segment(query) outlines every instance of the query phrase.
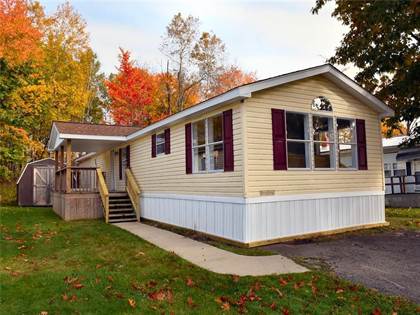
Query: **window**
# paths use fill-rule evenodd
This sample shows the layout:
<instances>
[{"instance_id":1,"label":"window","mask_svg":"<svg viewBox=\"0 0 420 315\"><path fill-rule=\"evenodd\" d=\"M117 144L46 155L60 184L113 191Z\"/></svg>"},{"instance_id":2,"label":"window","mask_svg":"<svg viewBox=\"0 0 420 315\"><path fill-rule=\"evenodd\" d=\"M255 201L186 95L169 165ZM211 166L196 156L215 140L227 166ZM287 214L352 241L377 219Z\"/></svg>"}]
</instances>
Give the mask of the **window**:
<instances>
[{"instance_id":1,"label":"window","mask_svg":"<svg viewBox=\"0 0 420 315\"><path fill-rule=\"evenodd\" d=\"M385 163L384 166L384 172L386 178L387 176L387 178L392 176L391 164L389 163Z\"/></svg>"},{"instance_id":2,"label":"window","mask_svg":"<svg viewBox=\"0 0 420 315\"><path fill-rule=\"evenodd\" d=\"M356 168L357 154L357 146L355 134L355 121L348 119L337 119L337 124L338 146L338 168Z\"/></svg>"},{"instance_id":3,"label":"window","mask_svg":"<svg viewBox=\"0 0 420 315\"><path fill-rule=\"evenodd\" d=\"M156 155L164 154L165 152L165 135L163 131L162 133L160 133L156 134Z\"/></svg>"},{"instance_id":4,"label":"window","mask_svg":"<svg viewBox=\"0 0 420 315\"><path fill-rule=\"evenodd\" d=\"M296 113L288 112L286 114L286 124L287 146L287 150L288 168L310 168L309 157L309 147L310 141L308 131L308 115Z\"/></svg>"},{"instance_id":5,"label":"window","mask_svg":"<svg viewBox=\"0 0 420 315\"><path fill-rule=\"evenodd\" d=\"M334 168L334 144L333 121L331 117L313 116L312 122L313 140L314 168Z\"/></svg>"},{"instance_id":6,"label":"window","mask_svg":"<svg viewBox=\"0 0 420 315\"><path fill-rule=\"evenodd\" d=\"M194 123L192 126L193 132L192 130L193 169L194 172L202 172L222 170L224 169L224 158L223 135L223 115L218 115Z\"/></svg>"},{"instance_id":7,"label":"window","mask_svg":"<svg viewBox=\"0 0 420 315\"><path fill-rule=\"evenodd\" d=\"M319 111L317 110L328 111L332 111L332 107L331 103L326 97L322 96L319 96L312 100L311 106L312 110Z\"/></svg>"}]
</instances>

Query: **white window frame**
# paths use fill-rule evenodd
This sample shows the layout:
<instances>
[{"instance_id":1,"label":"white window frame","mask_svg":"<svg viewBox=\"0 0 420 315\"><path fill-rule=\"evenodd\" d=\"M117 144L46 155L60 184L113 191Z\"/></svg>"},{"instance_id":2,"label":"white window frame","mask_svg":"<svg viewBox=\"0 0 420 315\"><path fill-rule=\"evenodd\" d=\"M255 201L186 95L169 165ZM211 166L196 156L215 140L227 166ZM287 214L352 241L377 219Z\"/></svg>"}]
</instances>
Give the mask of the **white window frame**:
<instances>
[{"instance_id":1,"label":"white window frame","mask_svg":"<svg viewBox=\"0 0 420 315\"><path fill-rule=\"evenodd\" d=\"M216 169L210 170L210 147L215 145L222 144L223 146L223 154L225 154L224 148L223 133L223 122L222 125L222 139L223 140L209 143L209 136L208 132L209 130L208 123L209 125L209 120L215 117L220 116L222 117L222 123L223 121L223 114L219 113L203 119L197 120L192 123L191 141L192 153L191 151L192 157L192 173L198 174L207 173L217 173L224 172L224 168L222 169ZM205 146L206 162L206 170L196 170L194 150ZM194 129L196 124L204 120L205 128L205 143L200 145L194 145Z\"/></svg>"},{"instance_id":2,"label":"white window frame","mask_svg":"<svg viewBox=\"0 0 420 315\"><path fill-rule=\"evenodd\" d=\"M311 135L310 131L311 118L309 113L305 113L296 111L285 111L285 115L284 119L286 123L285 126L286 126L285 130L286 134L286 150L287 166L288 164L288 143L291 142L300 143L304 143L305 145L308 149L307 150L306 163L307 167L303 168L291 167L287 167L288 170L311 170L312 165L312 161L311 155L312 157L311 140ZM287 113L303 115L305 117L306 121L307 130L304 130L308 139L290 139L288 138L287 129Z\"/></svg>"},{"instance_id":3,"label":"white window frame","mask_svg":"<svg viewBox=\"0 0 420 315\"><path fill-rule=\"evenodd\" d=\"M307 168L294 168L288 166L287 170L298 171L358 171L358 155L357 132L356 127L353 129L352 142L347 144L355 145L355 168L340 168L338 163L339 159L339 144L344 144L339 142L338 136L337 123L337 119L349 120L355 122L357 118L334 116L332 112L318 112L314 113L310 112L302 112L285 110L286 138L286 157L288 160L288 149L287 142L293 142L304 143L309 145L307 161ZM309 139L304 140L298 139L289 139L287 135L287 113L298 114L304 115L307 120L307 130L304 131L308 133ZM313 138L313 117L315 116L326 117L332 120L332 136L333 142L329 141L315 141ZM330 144L330 146L333 151L331 155L332 159L332 166L329 168L315 168L314 143L325 143L325 142Z\"/></svg>"},{"instance_id":4,"label":"white window frame","mask_svg":"<svg viewBox=\"0 0 420 315\"><path fill-rule=\"evenodd\" d=\"M351 171L358 170L358 150L357 135L356 120L355 118L343 117L336 117L335 120L335 126L337 145L336 143L337 153L337 161L336 166L338 170L343 171ZM354 158L355 158L354 164L355 166L350 168L346 168L340 167L339 162L339 145L341 144L355 146ZM338 125L337 119L345 120L348 120L354 123L354 127L352 135L352 142L348 143L339 142Z\"/></svg>"},{"instance_id":5,"label":"white window frame","mask_svg":"<svg viewBox=\"0 0 420 315\"><path fill-rule=\"evenodd\" d=\"M331 111L321 111L314 114L310 114L311 120L310 118L311 123L309 129L310 129L311 147L311 159L313 163L311 168L314 170L336 170L337 164L337 158L336 145L337 141L336 128L336 121L332 115L331 115ZM322 141L313 139L314 132L313 121L314 116L326 118L331 122L331 131L329 130L332 137L333 142L329 141ZM325 168L315 167L315 161L314 144L317 143L329 143L331 152L330 153L330 157L332 160L330 163L331 166L329 168ZM325 113L330 113L329 115Z\"/></svg>"},{"instance_id":6,"label":"white window frame","mask_svg":"<svg viewBox=\"0 0 420 315\"><path fill-rule=\"evenodd\" d=\"M162 132L156 133L156 145L155 143L156 156L160 156L165 155L165 133L163 130ZM160 145L163 144L163 152L159 153L158 152L158 145ZM161 140L159 141L158 135L163 135L163 140Z\"/></svg>"}]
</instances>

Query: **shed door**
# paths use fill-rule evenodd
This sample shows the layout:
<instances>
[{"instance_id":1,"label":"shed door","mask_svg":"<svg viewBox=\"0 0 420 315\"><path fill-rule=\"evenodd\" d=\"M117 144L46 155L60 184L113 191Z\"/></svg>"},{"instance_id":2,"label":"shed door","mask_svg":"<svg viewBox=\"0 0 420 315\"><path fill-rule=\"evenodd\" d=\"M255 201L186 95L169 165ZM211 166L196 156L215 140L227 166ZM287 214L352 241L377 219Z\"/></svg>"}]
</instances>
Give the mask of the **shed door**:
<instances>
[{"instance_id":1,"label":"shed door","mask_svg":"<svg viewBox=\"0 0 420 315\"><path fill-rule=\"evenodd\" d=\"M33 187L34 205L44 206L52 204L51 199L51 193L53 185L54 171L54 167L34 167L33 172L34 177Z\"/></svg>"}]
</instances>

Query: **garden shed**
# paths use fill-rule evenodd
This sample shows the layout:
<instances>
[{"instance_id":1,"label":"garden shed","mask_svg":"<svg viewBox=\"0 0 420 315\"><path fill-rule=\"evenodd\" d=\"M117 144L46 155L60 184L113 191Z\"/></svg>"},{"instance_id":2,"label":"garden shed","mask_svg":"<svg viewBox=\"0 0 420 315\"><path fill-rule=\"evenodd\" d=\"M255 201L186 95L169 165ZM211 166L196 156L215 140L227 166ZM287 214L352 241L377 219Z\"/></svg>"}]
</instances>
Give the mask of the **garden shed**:
<instances>
[{"instance_id":1,"label":"garden shed","mask_svg":"<svg viewBox=\"0 0 420 315\"><path fill-rule=\"evenodd\" d=\"M19 206L47 206L52 205L51 192L53 188L54 180L54 171L55 163L54 159L48 158L27 163L21 173L17 183L17 202Z\"/></svg>"}]
</instances>

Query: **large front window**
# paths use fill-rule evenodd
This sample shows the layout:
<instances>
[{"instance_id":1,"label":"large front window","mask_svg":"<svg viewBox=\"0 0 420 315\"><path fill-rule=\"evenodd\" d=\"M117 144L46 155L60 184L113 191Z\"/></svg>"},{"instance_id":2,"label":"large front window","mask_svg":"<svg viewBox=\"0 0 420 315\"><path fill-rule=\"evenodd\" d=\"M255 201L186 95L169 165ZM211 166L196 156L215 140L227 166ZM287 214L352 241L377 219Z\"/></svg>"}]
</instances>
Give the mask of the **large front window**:
<instances>
[{"instance_id":1,"label":"large front window","mask_svg":"<svg viewBox=\"0 0 420 315\"><path fill-rule=\"evenodd\" d=\"M302 113L286 112L287 161L289 169L357 169L357 147L355 121L354 119L337 118L329 115L317 115Z\"/></svg>"},{"instance_id":2,"label":"large front window","mask_svg":"<svg viewBox=\"0 0 420 315\"><path fill-rule=\"evenodd\" d=\"M223 130L223 119L222 115L218 115L193 123L192 141L193 145L192 149L193 151L193 168L194 172L203 172L220 170L224 170Z\"/></svg>"}]
</instances>

